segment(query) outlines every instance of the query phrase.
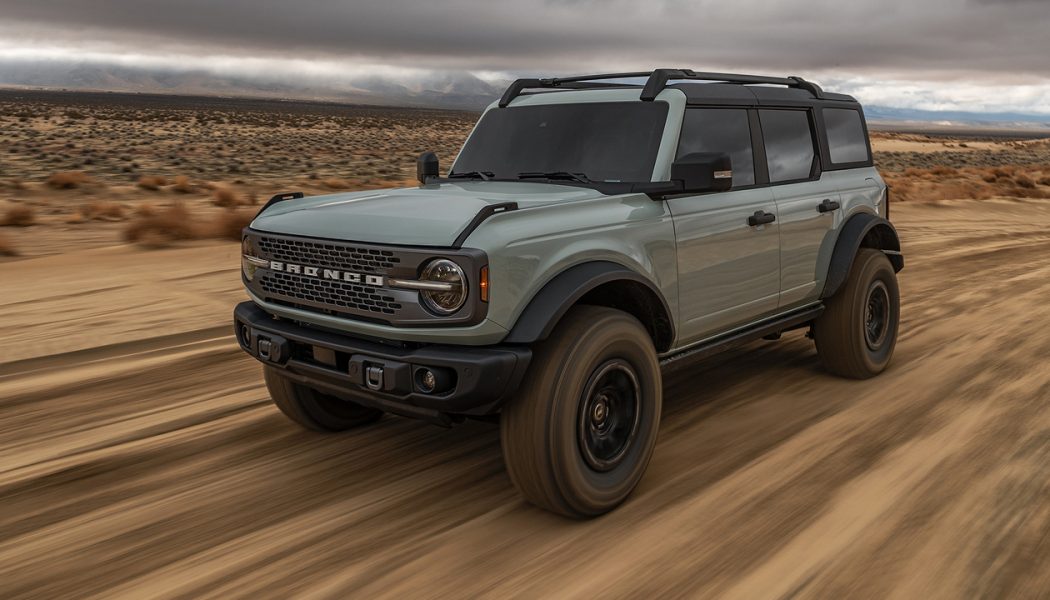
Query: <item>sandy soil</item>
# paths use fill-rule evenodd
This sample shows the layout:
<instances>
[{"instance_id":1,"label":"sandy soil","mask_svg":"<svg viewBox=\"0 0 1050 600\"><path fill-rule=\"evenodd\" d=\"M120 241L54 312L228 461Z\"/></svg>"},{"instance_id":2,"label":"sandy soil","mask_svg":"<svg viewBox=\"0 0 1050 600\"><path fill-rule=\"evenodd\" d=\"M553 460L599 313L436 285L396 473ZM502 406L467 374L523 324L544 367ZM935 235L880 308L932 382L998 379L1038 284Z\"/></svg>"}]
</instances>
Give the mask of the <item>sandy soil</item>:
<instances>
[{"instance_id":1,"label":"sandy soil","mask_svg":"<svg viewBox=\"0 0 1050 600\"><path fill-rule=\"evenodd\" d=\"M569 522L520 501L502 468L496 426L473 422L449 430L389 416L366 430L331 436L303 432L270 406L257 365L237 350L228 332L229 310L239 297L235 244L206 242L152 253L121 245L2 264L0 359L0 597L94 597L379 596L674 597L1048 597L1050 586L1050 374L1043 366L1050 347L1050 269L1047 201L985 200L894 206L909 263L901 278L904 299L902 333L894 363L884 376L865 382L839 380L821 371L811 342L798 332L665 374L665 419L653 464L635 495L615 513L591 522Z\"/></svg>"}]
</instances>

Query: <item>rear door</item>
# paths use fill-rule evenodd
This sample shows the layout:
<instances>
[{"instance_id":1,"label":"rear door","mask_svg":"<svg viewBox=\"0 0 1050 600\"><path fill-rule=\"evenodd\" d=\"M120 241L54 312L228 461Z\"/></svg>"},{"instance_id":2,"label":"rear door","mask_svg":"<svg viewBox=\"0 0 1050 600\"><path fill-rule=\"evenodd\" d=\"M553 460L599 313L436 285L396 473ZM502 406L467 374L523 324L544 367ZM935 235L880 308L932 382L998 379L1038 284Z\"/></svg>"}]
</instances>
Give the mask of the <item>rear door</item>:
<instances>
[{"instance_id":1,"label":"rear door","mask_svg":"<svg viewBox=\"0 0 1050 600\"><path fill-rule=\"evenodd\" d=\"M774 312L777 308L780 288L780 254L778 221L751 227L748 220L757 213L777 217L777 208L770 189L763 184L764 174L756 174L754 149L758 125L753 113L744 108L688 108L685 113L677 156L697 152L725 152L731 155L734 187L731 191L678 197L667 200L674 222L678 253L680 324L680 342L685 345L743 324Z\"/></svg>"},{"instance_id":2,"label":"rear door","mask_svg":"<svg viewBox=\"0 0 1050 600\"><path fill-rule=\"evenodd\" d=\"M822 177L815 135L814 116L811 109L785 109L758 109L763 136L765 155L771 189L777 205L779 223L781 272L779 308L788 309L816 300L821 291L828 264L821 265L822 248L834 242L834 230L840 210L841 199L832 177Z\"/></svg>"}]
</instances>

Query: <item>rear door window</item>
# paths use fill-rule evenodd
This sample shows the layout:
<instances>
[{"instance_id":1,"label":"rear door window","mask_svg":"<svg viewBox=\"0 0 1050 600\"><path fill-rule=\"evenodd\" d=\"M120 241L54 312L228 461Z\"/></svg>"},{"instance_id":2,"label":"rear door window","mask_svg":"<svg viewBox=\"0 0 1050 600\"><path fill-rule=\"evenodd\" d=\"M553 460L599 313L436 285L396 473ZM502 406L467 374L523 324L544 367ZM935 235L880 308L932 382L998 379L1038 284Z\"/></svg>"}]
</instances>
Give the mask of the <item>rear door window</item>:
<instances>
[{"instance_id":1,"label":"rear door window","mask_svg":"<svg viewBox=\"0 0 1050 600\"><path fill-rule=\"evenodd\" d=\"M865 132L859 111L849 109L832 109L826 108L822 111L827 135L831 163L838 164L867 162L869 158Z\"/></svg>"},{"instance_id":2,"label":"rear door window","mask_svg":"<svg viewBox=\"0 0 1050 600\"><path fill-rule=\"evenodd\" d=\"M770 182L775 183L805 180L812 176L815 162L815 147L808 112L803 110L781 110L766 109L758 111L763 134Z\"/></svg>"},{"instance_id":3,"label":"rear door window","mask_svg":"<svg viewBox=\"0 0 1050 600\"><path fill-rule=\"evenodd\" d=\"M678 156L699 152L726 153L731 156L734 188L755 185L754 157L747 109L718 109L697 108L686 109L678 149Z\"/></svg>"}]
</instances>

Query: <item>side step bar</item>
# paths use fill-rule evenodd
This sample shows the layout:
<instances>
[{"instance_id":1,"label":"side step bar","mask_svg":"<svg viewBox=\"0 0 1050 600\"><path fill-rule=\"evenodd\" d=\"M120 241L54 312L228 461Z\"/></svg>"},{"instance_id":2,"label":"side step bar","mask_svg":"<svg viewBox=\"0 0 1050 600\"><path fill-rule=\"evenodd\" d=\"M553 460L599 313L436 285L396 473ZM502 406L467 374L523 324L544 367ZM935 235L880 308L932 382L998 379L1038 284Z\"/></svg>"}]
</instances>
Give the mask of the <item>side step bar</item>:
<instances>
[{"instance_id":1,"label":"side step bar","mask_svg":"<svg viewBox=\"0 0 1050 600\"><path fill-rule=\"evenodd\" d=\"M684 359L697 360L708 357L740 345L774 334L804 325L820 316L825 307L821 304L783 315L777 316L771 319L735 332L731 332L661 358L659 364L663 367L675 364Z\"/></svg>"}]
</instances>

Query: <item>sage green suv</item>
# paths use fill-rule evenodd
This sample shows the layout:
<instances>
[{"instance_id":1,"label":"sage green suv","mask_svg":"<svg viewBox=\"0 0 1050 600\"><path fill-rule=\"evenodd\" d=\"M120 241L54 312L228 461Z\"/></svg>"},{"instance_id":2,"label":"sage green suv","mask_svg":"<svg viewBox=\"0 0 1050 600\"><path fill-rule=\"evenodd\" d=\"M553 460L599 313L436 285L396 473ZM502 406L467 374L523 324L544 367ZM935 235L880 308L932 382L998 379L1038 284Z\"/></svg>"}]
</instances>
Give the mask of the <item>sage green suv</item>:
<instances>
[{"instance_id":1,"label":"sage green suv","mask_svg":"<svg viewBox=\"0 0 1050 600\"><path fill-rule=\"evenodd\" d=\"M826 370L850 378L868 378L884 371L894 350L899 322L898 272L904 267L898 235L888 220L889 191L873 164L862 108L851 96L829 93L798 77L778 78L660 69L650 72L517 81L484 112L449 171L442 176L433 153L418 160L419 187L304 197L300 192L276 196L261 210L243 236L243 280L250 299L235 309L235 333L244 350L263 363L266 383L278 409L307 429L336 432L374 422L385 412L451 425L467 418L499 420L507 472L524 497L537 505L574 518L601 515L624 501L642 477L656 443L662 403L661 367L795 329L808 328Z\"/></svg>"}]
</instances>

